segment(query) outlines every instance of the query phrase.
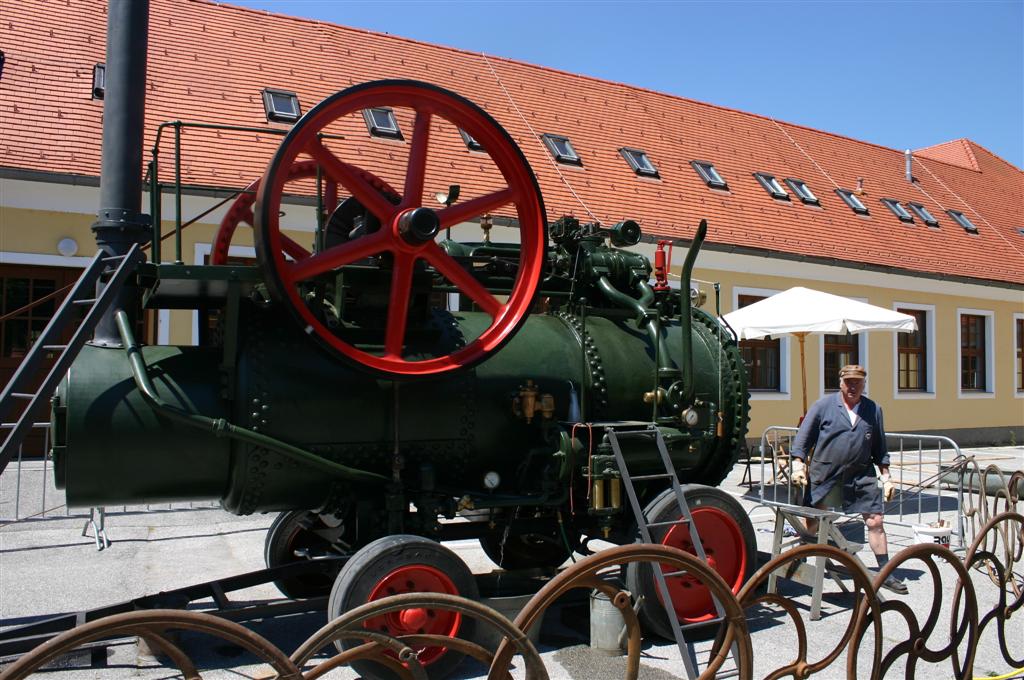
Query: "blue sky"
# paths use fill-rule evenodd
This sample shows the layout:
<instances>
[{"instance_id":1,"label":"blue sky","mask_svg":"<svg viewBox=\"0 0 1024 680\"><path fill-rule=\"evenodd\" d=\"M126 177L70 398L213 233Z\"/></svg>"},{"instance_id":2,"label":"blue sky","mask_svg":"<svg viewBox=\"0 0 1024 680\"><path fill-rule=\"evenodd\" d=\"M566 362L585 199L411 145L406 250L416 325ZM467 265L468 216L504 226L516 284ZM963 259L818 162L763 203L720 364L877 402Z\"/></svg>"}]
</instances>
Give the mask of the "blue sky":
<instances>
[{"instance_id":1,"label":"blue sky","mask_svg":"<svg viewBox=\"0 0 1024 680\"><path fill-rule=\"evenodd\" d=\"M546 1L462 2L327 0L230 0L235 4L379 31L622 82L789 121L900 149L916 149L965 136L1019 167L1024 167L1024 0L957 2L582 2Z\"/></svg>"}]
</instances>

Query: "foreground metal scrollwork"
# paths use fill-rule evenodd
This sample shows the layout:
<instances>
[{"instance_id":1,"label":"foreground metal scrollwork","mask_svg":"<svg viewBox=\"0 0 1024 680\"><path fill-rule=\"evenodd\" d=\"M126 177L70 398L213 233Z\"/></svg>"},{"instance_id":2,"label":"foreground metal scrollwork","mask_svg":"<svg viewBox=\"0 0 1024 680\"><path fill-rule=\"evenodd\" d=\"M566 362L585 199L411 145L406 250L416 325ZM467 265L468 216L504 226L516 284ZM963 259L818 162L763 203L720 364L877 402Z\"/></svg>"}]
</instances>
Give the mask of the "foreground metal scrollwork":
<instances>
[{"instance_id":1,"label":"foreground metal scrollwork","mask_svg":"<svg viewBox=\"0 0 1024 680\"><path fill-rule=\"evenodd\" d=\"M904 658L906 678L926 673L924 664L951 664L952 677L970 680L979 638L994 621L1002 658L1012 667L1024 667L1024 658L1013 640L1009 620L1024 607L1024 591L1018 569L1024 559L1024 515L1006 511L987 520L962 562L951 550L937 545L916 545L899 552L874 578L852 555L828 545L806 545L784 553L760 568L736 596L710 567L690 554L667 546L637 544L607 549L580 561L553 578L528 603L513 623L483 604L452 595L409 593L378 600L350 611L324 626L299 647L290 658L265 638L239 625L209 614L171 610L140 611L108 617L73 629L34 649L0 673L0 680L20 680L74 649L99 639L137 635L169 658L188 680L202 678L195 664L168 633L177 630L197 631L236 644L260 658L276 678L313 680L338 667L359 660L375 660L401 678L425 678L413 647L427 645L443 646L490 666L488 680L509 680L508 667L515 653L522 656L528 680L547 680L548 673L535 647L525 633L561 595L575 588L596 589L606 594L622 612L628 634L626 680L636 680L640 670L641 631L629 594L607 575L613 570L631 562L648 562L687 572L704 584L721 604L725 612L708 664L699 675L704 680L716 677L733 647L740 678L752 679L755 656L744 610L760 606L781 608L794 626L797 639L796 659L766 673L765 680L789 677L800 680L824 672L846 655L846 678L884 678L898 671L897 663ZM807 609L790 598L764 592L763 587L770 574L822 556L844 568L853 584L850 621L834 647L818 659L809 659L809 634L800 611ZM494 653L475 642L432 635L415 635L396 638L363 628L363 622L383 614L419 607L451 609L497 629L505 638ZM879 598L878 590L887 577L910 562L921 562L932 579L932 606L927 612L917 612L903 600ZM345 638L361 639L367 642L309 666L315 655L333 642ZM996 587L995 604L979 618L978 594L970 573L985 569L977 587ZM906 639L894 642L883 636L886 621L896 616L896 630L907 629ZM940 648L934 645L944 609L948 609L948 638ZM857 667L867 637L871 637L870 675ZM943 587L941 561L954 570L955 588ZM932 667L926 672L947 676L949 668Z\"/></svg>"},{"instance_id":2,"label":"foreground metal scrollwork","mask_svg":"<svg viewBox=\"0 0 1024 680\"><path fill-rule=\"evenodd\" d=\"M758 570L744 586L738 595L739 602L745 610L758 604L779 606L788 615L796 630L798 642L796 659L790 663L775 669L765 676L765 680L774 680L782 677L807 678L829 667L848 646L858 625L869 617L875 632L874 653L871 680L878 678L878 661L881 656L881 618L880 605L875 588L867 572L859 561L844 551L829 545L805 545L786 552L773 559ZM775 594L762 593L763 587L772 573L779 571L783 573L789 568L805 560L822 556L843 566L852 576L854 583L853 595L859 605L851 609L851 618L844 633L833 649L819 660L812 662L808 660L808 636L797 606L788 598ZM851 655L848 659L847 677L856 678L856 658ZM865 607L862 615L859 606Z\"/></svg>"},{"instance_id":3,"label":"foreground metal scrollwork","mask_svg":"<svg viewBox=\"0 0 1024 680\"><path fill-rule=\"evenodd\" d=\"M967 570L985 568L989 576L989 581L997 591L996 603L980 619L978 630L979 640L989 624L995 621L1000 651L1005 662L1014 668L1024 667L1024 650L1017 641L1016 648L1019 656L1015 657L1007 640L1007 627L1012 616L1024 606L1024 590L1021 586L1020 574L1016 574L1015 566L1020 565L1024 556L1024 516L1014 512L1005 512L991 518L981 530L964 558L964 564ZM961 581L957 586L954 598L954 609L958 606L963 591L967 590Z\"/></svg>"}]
</instances>

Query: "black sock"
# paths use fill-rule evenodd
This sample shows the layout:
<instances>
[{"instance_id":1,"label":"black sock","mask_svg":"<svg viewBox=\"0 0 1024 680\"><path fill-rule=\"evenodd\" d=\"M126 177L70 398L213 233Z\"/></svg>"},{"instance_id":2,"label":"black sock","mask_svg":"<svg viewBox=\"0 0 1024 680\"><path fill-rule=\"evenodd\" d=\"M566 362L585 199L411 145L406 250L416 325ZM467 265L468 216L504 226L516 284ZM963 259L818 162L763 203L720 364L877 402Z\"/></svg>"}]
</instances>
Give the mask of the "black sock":
<instances>
[{"instance_id":1,"label":"black sock","mask_svg":"<svg viewBox=\"0 0 1024 680\"><path fill-rule=\"evenodd\" d=\"M880 570L885 567L889 560L889 556L886 554L878 554L874 554L878 569Z\"/></svg>"}]
</instances>

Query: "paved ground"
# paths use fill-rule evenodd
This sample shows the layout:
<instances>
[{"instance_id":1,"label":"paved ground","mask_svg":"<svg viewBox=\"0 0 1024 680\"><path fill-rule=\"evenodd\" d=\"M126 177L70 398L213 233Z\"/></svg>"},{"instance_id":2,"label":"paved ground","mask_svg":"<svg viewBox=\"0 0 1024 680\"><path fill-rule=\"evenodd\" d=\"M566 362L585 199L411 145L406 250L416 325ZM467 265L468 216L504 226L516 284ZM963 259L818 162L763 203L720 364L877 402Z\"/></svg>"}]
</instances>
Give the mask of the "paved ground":
<instances>
[{"instance_id":1,"label":"paved ground","mask_svg":"<svg viewBox=\"0 0 1024 680\"><path fill-rule=\"evenodd\" d=\"M164 508L117 509L106 517L106 531L113 544L98 552L91 537L82 535L84 520L81 516L65 517L61 497L38 464L26 464L22 471L18 514L23 517L47 508L57 508L38 517L0 526L0 628L35 621L40 615L88 609L160 591L262 568L262 541L271 516L235 517L215 508L179 506ZM623 677L624 659L597 654L588 648L587 606L585 601L554 608L545 620L539 641L550 677L600 680ZM794 659L797 639L793 624L776 608L756 608L748 611L757 678ZM822 620L807 621L811 661L820 659L839 643L851 619L850 600L837 586L827 581ZM59 674L59 678L161 678L180 677L152 659L143 659L141 670L135 667L138 655L133 644L113 648L106 671L86 669ZM203 677L259 677L260 668L243 664L232 646L195 643L186 647L215 672ZM310 614L257 624L255 628L288 653L323 623L322 615ZM645 642L641 678L685 677L676 646L659 642ZM770 550L773 511L754 502L758 494L738 485L743 471L738 467L723 488L740 497L755 525L760 550ZM932 578L920 562L899 571L910 587L910 595L901 598L923 619L933 602ZM999 654L994 626L989 626L979 644L973 677L1000 675L1012 670ZM947 641L953 570L942 566L942 610L930 647L939 648ZM1024 447L977 450L977 456L1009 470L1024 467ZM495 568L473 542L460 542L450 545L479 574ZM886 615L882 646L887 651L907 636L897 616ZM782 593L791 598L806 620L810 601L809 588L783 581ZM0 479L0 517L14 517L14 484L10 474ZM996 592L985 576L973 574L982 614L996 602ZM915 541L910 527L889 526L892 555ZM1018 612L1008 625L1009 645L1024 649L1024 629ZM272 585L236 593L236 600L262 600L278 596ZM941 678L953 676L948 663L917 668L918 677ZM846 651L830 668L814 677L845 678ZM869 672L871 642L867 642L859 662L862 678ZM946 519L956 519L955 502L942 502ZM917 522L917 504L905 507L905 520ZM894 666L888 677L904 677L904 667L901 661ZM477 677L481 668L464 668L459 677ZM874 563L866 547L860 556L872 567ZM922 521L934 519L925 503ZM706 654L709 642L701 642L697 648ZM356 677L338 671L329 677ZM42 500L44 479L49 487ZM856 535L859 527L846 527ZM521 668L512 674L522 678Z\"/></svg>"}]
</instances>

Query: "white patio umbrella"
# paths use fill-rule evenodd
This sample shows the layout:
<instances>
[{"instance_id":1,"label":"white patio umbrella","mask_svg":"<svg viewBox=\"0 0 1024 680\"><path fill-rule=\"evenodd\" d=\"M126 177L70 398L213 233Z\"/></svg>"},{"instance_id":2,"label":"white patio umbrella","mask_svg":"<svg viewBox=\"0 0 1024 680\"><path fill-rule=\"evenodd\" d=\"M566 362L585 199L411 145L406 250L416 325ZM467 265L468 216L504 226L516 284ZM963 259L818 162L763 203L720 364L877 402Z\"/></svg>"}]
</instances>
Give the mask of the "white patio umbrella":
<instances>
[{"instance_id":1,"label":"white patio umbrella","mask_svg":"<svg viewBox=\"0 0 1024 680\"><path fill-rule=\"evenodd\" d=\"M875 330L889 330L899 332L913 332L918 328L913 316L839 296L801 287L795 287L724 315L723 319L737 334L740 340L752 339L789 334L796 336L799 340L803 399L803 414L807 413L807 396L804 344L807 334L833 334L858 333Z\"/></svg>"}]
</instances>

